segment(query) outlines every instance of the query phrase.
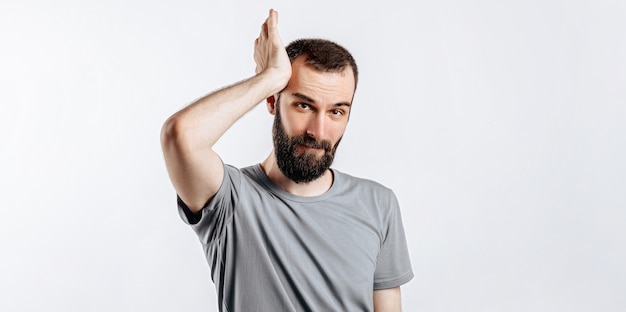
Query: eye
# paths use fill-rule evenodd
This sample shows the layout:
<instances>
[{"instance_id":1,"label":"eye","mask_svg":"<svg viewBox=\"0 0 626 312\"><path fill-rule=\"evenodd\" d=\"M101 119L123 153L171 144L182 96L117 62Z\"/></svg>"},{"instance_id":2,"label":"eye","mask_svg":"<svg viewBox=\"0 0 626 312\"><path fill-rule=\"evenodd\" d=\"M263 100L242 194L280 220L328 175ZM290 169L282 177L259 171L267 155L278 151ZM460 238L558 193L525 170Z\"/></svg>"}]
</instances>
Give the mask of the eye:
<instances>
[{"instance_id":1,"label":"eye","mask_svg":"<svg viewBox=\"0 0 626 312\"><path fill-rule=\"evenodd\" d=\"M331 109L331 114L336 116L340 116L344 114L345 113L341 110L337 109L333 109L332 111Z\"/></svg>"},{"instance_id":2,"label":"eye","mask_svg":"<svg viewBox=\"0 0 626 312\"><path fill-rule=\"evenodd\" d=\"M305 110L307 109L311 109L311 106L309 104L300 102L298 104L297 102L297 107L298 107Z\"/></svg>"}]
</instances>

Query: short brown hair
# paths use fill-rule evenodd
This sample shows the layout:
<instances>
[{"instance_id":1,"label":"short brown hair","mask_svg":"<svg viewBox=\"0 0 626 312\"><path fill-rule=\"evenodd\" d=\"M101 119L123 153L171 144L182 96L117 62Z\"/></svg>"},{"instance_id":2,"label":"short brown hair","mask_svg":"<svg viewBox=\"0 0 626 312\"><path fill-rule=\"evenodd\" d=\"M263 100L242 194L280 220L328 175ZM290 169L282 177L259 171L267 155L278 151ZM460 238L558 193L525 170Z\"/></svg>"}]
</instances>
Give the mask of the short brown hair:
<instances>
[{"instance_id":1,"label":"short brown hair","mask_svg":"<svg viewBox=\"0 0 626 312\"><path fill-rule=\"evenodd\" d=\"M358 81L358 71L356 63L354 59L347 49L334 42L324 39L297 39L286 46L286 51L292 63L298 57L302 55L306 55L305 63L320 71L337 72L343 71L349 65L353 71L355 82L355 89Z\"/></svg>"}]
</instances>

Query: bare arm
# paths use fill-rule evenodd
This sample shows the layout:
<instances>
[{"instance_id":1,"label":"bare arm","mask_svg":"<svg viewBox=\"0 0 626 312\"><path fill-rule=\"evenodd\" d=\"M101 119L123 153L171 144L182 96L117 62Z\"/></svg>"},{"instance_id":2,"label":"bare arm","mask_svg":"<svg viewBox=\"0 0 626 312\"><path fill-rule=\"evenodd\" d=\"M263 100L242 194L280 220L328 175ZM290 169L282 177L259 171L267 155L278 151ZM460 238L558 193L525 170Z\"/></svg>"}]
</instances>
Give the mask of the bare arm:
<instances>
[{"instance_id":1,"label":"bare arm","mask_svg":"<svg viewBox=\"0 0 626 312\"><path fill-rule=\"evenodd\" d=\"M391 288L380 290L375 290L373 296L374 312L401 312L401 294L400 287Z\"/></svg>"},{"instance_id":2,"label":"bare arm","mask_svg":"<svg viewBox=\"0 0 626 312\"><path fill-rule=\"evenodd\" d=\"M219 189L223 178L223 166L218 156L213 150L213 146L222 135L243 115L263 100L277 93L285 87L291 75L291 65L277 30L278 13L270 9L270 14L264 23L260 34L255 43L256 75L252 77L207 95L171 116L162 127L161 142L168 173L177 193L193 212L198 212L202 207Z\"/></svg>"}]
</instances>

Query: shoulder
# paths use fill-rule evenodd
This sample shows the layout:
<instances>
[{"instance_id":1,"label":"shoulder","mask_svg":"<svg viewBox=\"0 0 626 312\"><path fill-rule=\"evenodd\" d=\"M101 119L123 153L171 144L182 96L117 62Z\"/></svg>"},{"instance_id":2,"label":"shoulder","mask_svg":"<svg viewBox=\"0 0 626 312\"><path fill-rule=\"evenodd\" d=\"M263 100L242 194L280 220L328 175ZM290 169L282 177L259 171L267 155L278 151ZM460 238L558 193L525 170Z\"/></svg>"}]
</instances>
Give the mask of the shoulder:
<instances>
[{"instance_id":1,"label":"shoulder","mask_svg":"<svg viewBox=\"0 0 626 312\"><path fill-rule=\"evenodd\" d=\"M225 171L230 177L235 187L242 190L242 192L267 192L272 189L271 184L259 164L249 166L240 168L230 165L225 165Z\"/></svg>"},{"instance_id":2,"label":"shoulder","mask_svg":"<svg viewBox=\"0 0 626 312\"><path fill-rule=\"evenodd\" d=\"M253 183L253 179L250 172L251 171L250 167L239 168L230 164L224 164L224 177L220 188L217 195L225 195L232 192L238 192L238 190L248 184Z\"/></svg>"},{"instance_id":3,"label":"shoulder","mask_svg":"<svg viewBox=\"0 0 626 312\"><path fill-rule=\"evenodd\" d=\"M389 226L399 215L400 207L396 196L393 190L377 181L371 179L353 176L334 169L336 177L335 182L339 194L338 199L356 209L371 222L381 231L380 238L384 236Z\"/></svg>"},{"instance_id":4,"label":"shoulder","mask_svg":"<svg viewBox=\"0 0 626 312\"><path fill-rule=\"evenodd\" d=\"M374 180L366 178L354 176L340 171L336 169L332 169L335 175L335 182L341 191L346 192L355 192L360 194L358 195L368 197L373 196L375 199L387 201L391 200L395 202L396 196L392 189Z\"/></svg>"},{"instance_id":5,"label":"shoulder","mask_svg":"<svg viewBox=\"0 0 626 312\"><path fill-rule=\"evenodd\" d=\"M257 166L249 166L240 168L230 164L224 164L225 176L229 176L238 180L251 180L258 179L259 175L256 169Z\"/></svg>"}]
</instances>

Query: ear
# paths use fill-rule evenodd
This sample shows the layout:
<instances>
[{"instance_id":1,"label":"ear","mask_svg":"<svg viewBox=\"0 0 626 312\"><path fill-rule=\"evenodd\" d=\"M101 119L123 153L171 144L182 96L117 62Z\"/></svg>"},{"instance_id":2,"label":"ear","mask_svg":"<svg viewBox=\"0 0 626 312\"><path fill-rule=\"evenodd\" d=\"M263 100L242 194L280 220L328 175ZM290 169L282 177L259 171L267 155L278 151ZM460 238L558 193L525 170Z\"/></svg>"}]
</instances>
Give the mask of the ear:
<instances>
[{"instance_id":1,"label":"ear","mask_svg":"<svg viewBox=\"0 0 626 312\"><path fill-rule=\"evenodd\" d=\"M276 100L275 102L276 97L274 94L266 99L268 110L270 114L275 115L276 109L275 104L276 106Z\"/></svg>"}]
</instances>

